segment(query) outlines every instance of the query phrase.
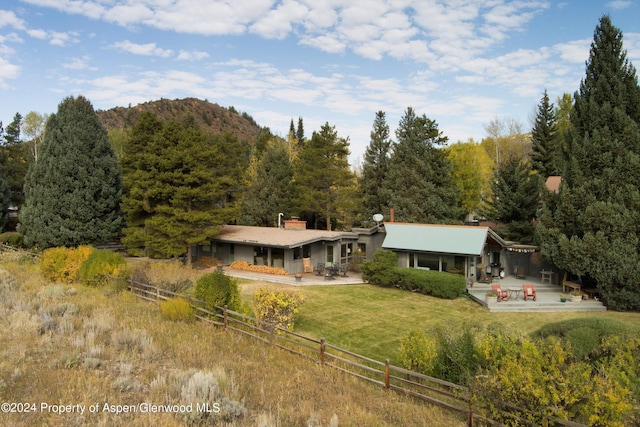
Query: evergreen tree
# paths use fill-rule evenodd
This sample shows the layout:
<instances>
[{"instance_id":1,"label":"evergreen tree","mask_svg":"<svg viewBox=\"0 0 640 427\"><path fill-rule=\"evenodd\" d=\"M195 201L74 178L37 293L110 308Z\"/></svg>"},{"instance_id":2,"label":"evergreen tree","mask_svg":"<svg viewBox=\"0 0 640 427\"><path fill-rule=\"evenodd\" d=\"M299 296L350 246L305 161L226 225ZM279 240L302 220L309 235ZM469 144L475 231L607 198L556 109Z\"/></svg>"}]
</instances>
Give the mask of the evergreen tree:
<instances>
[{"instance_id":1,"label":"evergreen tree","mask_svg":"<svg viewBox=\"0 0 640 427\"><path fill-rule=\"evenodd\" d=\"M19 144L21 142L20 135L21 131L21 127L23 119L20 113L16 113L12 121L4 130L3 137L1 142L3 146L10 146Z\"/></svg>"},{"instance_id":2,"label":"evergreen tree","mask_svg":"<svg viewBox=\"0 0 640 427\"><path fill-rule=\"evenodd\" d=\"M301 215L312 220L316 229L322 224L329 230L333 229L333 220L339 217L338 207L341 203L339 197L346 194L340 190L353 186L354 176L349 169L348 159L349 151L349 144L348 139L339 137L334 127L325 122L318 133L314 131L310 140L306 141L299 154L295 167L296 198L295 204Z\"/></svg>"},{"instance_id":3,"label":"evergreen tree","mask_svg":"<svg viewBox=\"0 0 640 427\"><path fill-rule=\"evenodd\" d=\"M292 201L294 197L293 174L293 169L288 148L283 141L276 141L267 148L261 159L257 161L256 170L250 180L248 189L243 197L241 220L241 224L263 226L274 226L277 221L277 214L281 212L289 215L293 210Z\"/></svg>"},{"instance_id":4,"label":"evergreen tree","mask_svg":"<svg viewBox=\"0 0 640 427\"><path fill-rule=\"evenodd\" d=\"M297 129L295 135L299 146L301 147L304 143L305 138L304 135L303 118L299 116L298 120Z\"/></svg>"},{"instance_id":5,"label":"evergreen tree","mask_svg":"<svg viewBox=\"0 0 640 427\"><path fill-rule=\"evenodd\" d=\"M538 107L534 125L531 132L532 146L532 150L531 159L533 168L544 178L554 175L559 175L560 171L559 167L560 163L559 159L561 152L560 142L554 107L550 101L546 89Z\"/></svg>"},{"instance_id":6,"label":"evergreen tree","mask_svg":"<svg viewBox=\"0 0 640 427\"><path fill-rule=\"evenodd\" d=\"M126 195L123 202L123 209L128 215L128 227L125 231L127 244L144 248L147 255L157 257L169 257L187 254L187 262L191 260L191 246L207 242L219 232L220 226L229 219L230 209L224 207L226 200L226 185L218 176L222 174L214 169L224 163L219 148L208 139L206 134L195 127L193 120L178 123L172 120L162 124L152 115L143 115L132 131L132 144L126 145L123 160L123 168L126 172Z\"/></svg>"},{"instance_id":7,"label":"evergreen tree","mask_svg":"<svg viewBox=\"0 0 640 427\"><path fill-rule=\"evenodd\" d=\"M10 205L18 207L22 205L24 201L24 185L27 172L32 160L27 144L21 140L21 129L24 122L23 117L18 113L16 113L13 120L6 128L3 141L0 145L0 169L4 178L4 185L8 185L10 197Z\"/></svg>"},{"instance_id":8,"label":"evergreen tree","mask_svg":"<svg viewBox=\"0 0 640 427\"><path fill-rule=\"evenodd\" d=\"M9 185L3 173L0 172L0 230L4 231L6 229L9 218L9 208L12 204L11 197L11 193Z\"/></svg>"},{"instance_id":9,"label":"evergreen tree","mask_svg":"<svg viewBox=\"0 0 640 427\"><path fill-rule=\"evenodd\" d=\"M363 216L365 221L371 219L374 214L383 212L387 205L386 201L380 193L388 172L391 145L390 130L386 120L385 112L378 111L374 120L373 129L370 134L370 143L364 154L364 162L362 167L361 186L364 198L363 203Z\"/></svg>"},{"instance_id":10,"label":"evergreen tree","mask_svg":"<svg viewBox=\"0 0 640 427\"><path fill-rule=\"evenodd\" d=\"M85 244L103 243L118 237L123 224L119 209L122 193L122 180L116 157L110 145L106 131L99 121L91 104L85 97L66 97L58 107L57 113L51 115L47 123L45 136L39 158L30 168L25 180L25 204L21 212L19 231L24 234L25 243L43 248L57 246L75 246Z\"/></svg>"},{"instance_id":11,"label":"evergreen tree","mask_svg":"<svg viewBox=\"0 0 640 427\"><path fill-rule=\"evenodd\" d=\"M568 138L569 160L565 171L557 205L546 207L539 227L543 254L561 268L582 276L587 286L598 286L603 298L610 308L640 310L640 262L640 111L640 91L635 70L626 58L620 30L613 26L608 16L603 16L596 28L586 68L586 77L582 80L579 91L574 94L574 108L571 117L572 128Z\"/></svg>"},{"instance_id":12,"label":"evergreen tree","mask_svg":"<svg viewBox=\"0 0 640 427\"><path fill-rule=\"evenodd\" d=\"M463 214L460 204L460 192L452 177L453 169L445 151L440 148L448 139L438 130L437 123L423 115L418 117L410 106L400 122L396 134L397 141L392 145L392 154L390 158L388 173L383 189L383 196L387 202L387 208L394 208L396 220L415 223L435 223L458 222L462 220Z\"/></svg>"},{"instance_id":13,"label":"evergreen tree","mask_svg":"<svg viewBox=\"0 0 640 427\"><path fill-rule=\"evenodd\" d=\"M490 185L492 194L491 200L486 201L482 214L491 220L504 225L499 231L504 239L518 241L524 243L532 243L534 232L534 219L536 218L539 200L540 188L539 176L532 173L531 166L516 156L512 156L498 166Z\"/></svg>"}]
</instances>

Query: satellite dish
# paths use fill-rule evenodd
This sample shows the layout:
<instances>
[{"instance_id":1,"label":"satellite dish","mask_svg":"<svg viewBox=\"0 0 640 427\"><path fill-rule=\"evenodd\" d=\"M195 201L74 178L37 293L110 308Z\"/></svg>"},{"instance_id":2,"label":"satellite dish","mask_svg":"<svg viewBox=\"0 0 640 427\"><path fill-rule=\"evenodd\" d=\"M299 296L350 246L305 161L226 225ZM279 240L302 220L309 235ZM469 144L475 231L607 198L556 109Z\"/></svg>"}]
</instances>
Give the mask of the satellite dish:
<instances>
[{"instance_id":1,"label":"satellite dish","mask_svg":"<svg viewBox=\"0 0 640 427\"><path fill-rule=\"evenodd\" d=\"M381 214L378 213L373 215L373 219L376 223L380 223L383 219L384 218L382 214Z\"/></svg>"}]
</instances>

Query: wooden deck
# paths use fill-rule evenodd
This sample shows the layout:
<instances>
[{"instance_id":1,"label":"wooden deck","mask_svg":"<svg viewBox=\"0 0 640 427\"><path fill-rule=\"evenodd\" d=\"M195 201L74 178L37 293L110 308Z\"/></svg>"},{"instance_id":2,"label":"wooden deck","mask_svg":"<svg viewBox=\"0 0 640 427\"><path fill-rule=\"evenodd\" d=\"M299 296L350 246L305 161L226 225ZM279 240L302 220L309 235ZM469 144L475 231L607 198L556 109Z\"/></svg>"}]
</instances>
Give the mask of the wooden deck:
<instances>
[{"instance_id":1,"label":"wooden deck","mask_svg":"<svg viewBox=\"0 0 640 427\"><path fill-rule=\"evenodd\" d=\"M560 302L560 296L563 292L563 286L556 284L542 283L541 277L527 277L520 279L512 276L493 282L500 284L502 289L507 289L512 287L521 289L523 284L533 284L536 290L537 297L536 301L529 300L525 301L520 291L518 299L511 299L507 301L497 302L487 306L485 293L491 289L490 284L476 282L473 286L468 288L469 294L471 298L486 308L491 312L555 312L559 311L582 312L597 312L606 311L606 307L599 301L591 297L587 300L582 300L579 302Z\"/></svg>"}]
</instances>

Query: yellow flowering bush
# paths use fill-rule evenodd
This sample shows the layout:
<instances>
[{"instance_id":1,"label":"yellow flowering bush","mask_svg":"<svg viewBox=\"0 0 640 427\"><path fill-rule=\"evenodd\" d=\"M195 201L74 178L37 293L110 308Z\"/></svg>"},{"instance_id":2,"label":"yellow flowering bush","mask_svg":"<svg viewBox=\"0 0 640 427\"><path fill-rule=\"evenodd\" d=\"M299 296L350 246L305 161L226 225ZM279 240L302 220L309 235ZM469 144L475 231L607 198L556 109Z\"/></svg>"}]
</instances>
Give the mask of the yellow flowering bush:
<instances>
[{"instance_id":1,"label":"yellow flowering bush","mask_svg":"<svg viewBox=\"0 0 640 427\"><path fill-rule=\"evenodd\" d=\"M94 248L87 246L80 246L76 248L59 247L46 249L42 254L40 258L40 268L43 275L48 281L59 283L73 283L79 279L80 269L83 263L88 259Z\"/></svg>"},{"instance_id":2,"label":"yellow flowering bush","mask_svg":"<svg viewBox=\"0 0 640 427\"><path fill-rule=\"evenodd\" d=\"M304 296L295 291L281 289L277 289L270 287L264 287L259 289L254 293L253 298L255 316L259 321L272 323L279 327L289 330L293 330L294 324L294 317L298 312L300 307L304 301Z\"/></svg>"}]
</instances>

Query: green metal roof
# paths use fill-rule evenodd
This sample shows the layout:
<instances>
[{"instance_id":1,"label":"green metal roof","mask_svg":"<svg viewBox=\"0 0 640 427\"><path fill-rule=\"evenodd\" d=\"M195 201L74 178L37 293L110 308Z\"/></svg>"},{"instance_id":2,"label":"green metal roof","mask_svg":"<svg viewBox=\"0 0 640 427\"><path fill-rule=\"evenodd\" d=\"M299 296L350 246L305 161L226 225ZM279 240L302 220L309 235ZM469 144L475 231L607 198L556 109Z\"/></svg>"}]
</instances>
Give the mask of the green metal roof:
<instances>
[{"instance_id":1,"label":"green metal roof","mask_svg":"<svg viewBox=\"0 0 640 427\"><path fill-rule=\"evenodd\" d=\"M481 256L489 232L495 238L501 239L487 227L473 226L462 226L418 224L385 223L386 236L382 246L385 249L448 254L471 255Z\"/></svg>"}]
</instances>

